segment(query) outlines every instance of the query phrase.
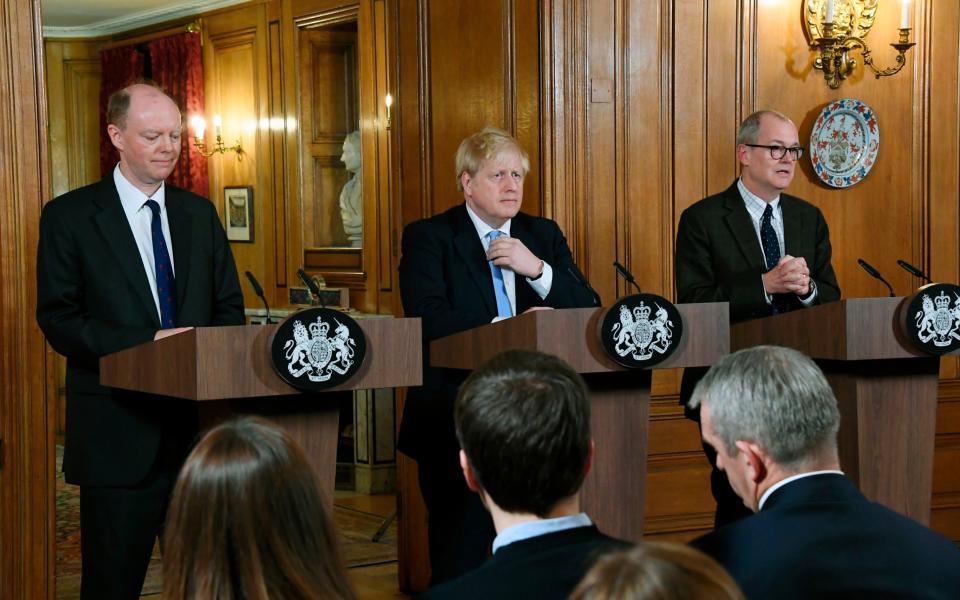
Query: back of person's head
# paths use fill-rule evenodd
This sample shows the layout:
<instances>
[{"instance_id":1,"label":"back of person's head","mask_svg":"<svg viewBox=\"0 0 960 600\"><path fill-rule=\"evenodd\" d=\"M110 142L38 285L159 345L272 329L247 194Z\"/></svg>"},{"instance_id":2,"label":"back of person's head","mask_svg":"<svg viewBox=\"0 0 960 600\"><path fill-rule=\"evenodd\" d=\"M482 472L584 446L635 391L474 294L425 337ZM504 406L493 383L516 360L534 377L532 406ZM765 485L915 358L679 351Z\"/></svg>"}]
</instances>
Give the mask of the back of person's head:
<instances>
[{"instance_id":1,"label":"back of person's head","mask_svg":"<svg viewBox=\"0 0 960 600\"><path fill-rule=\"evenodd\" d=\"M470 135L462 141L455 155L456 178L458 191L463 192L461 176L465 172L472 177L480 170L484 162L497 159L508 154L515 154L520 158L525 176L530 170L529 156L518 140L505 131L488 125L482 130Z\"/></svg>"},{"instance_id":2,"label":"back of person's head","mask_svg":"<svg viewBox=\"0 0 960 600\"><path fill-rule=\"evenodd\" d=\"M501 509L513 513L531 513L544 518L562 500L576 494L581 486L591 457L590 410L588 390L582 378L572 368L557 357L529 350L512 350L498 355L473 372L460 388L455 406L455 421L458 438L479 485Z\"/></svg>"},{"instance_id":3,"label":"back of person's head","mask_svg":"<svg viewBox=\"0 0 960 600\"><path fill-rule=\"evenodd\" d=\"M608 554L599 558L571 594L570 600L742 600L744 596L732 578L714 559L689 546L668 542L644 542L632 549Z\"/></svg>"},{"instance_id":4,"label":"back of person's head","mask_svg":"<svg viewBox=\"0 0 960 600\"><path fill-rule=\"evenodd\" d=\"M172 599L219 599L274 600L354 597L345 574L332 524L317 479L302 450L283 430L259 418L245 418L217 426L205 435L190 454L180 474L172 496L164 539L164 597Z\"/></svg>"},{"instance_id":5,"label":"back of person's head","mask_svg":"<svg viewBox=\"0 0 960 600\"><path fill-rule=\"evenodd\" d=\"M724 357L713 366L696 387L689 404L694 409L702 403L707 403L714 432L724 445L726 453L737 456L737 440L748 440L761 446L776 463L789 470L799 471L811 464L836 456L836 440L840 419L836 398L822 371L810 358L795 350L776 346L758 346L739 351Z\"/></svg>"}]
</instances>

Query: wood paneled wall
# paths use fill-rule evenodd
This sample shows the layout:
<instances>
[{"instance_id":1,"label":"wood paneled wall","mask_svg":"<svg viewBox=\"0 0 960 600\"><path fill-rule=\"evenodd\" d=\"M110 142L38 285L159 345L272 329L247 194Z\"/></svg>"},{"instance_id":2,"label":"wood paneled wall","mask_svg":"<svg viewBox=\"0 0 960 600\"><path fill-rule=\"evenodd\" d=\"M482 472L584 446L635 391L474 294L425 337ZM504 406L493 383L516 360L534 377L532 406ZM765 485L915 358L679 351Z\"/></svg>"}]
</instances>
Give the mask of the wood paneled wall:
<instances>
[{"instance_id":1,"label":"wood paneled wall","mask_svg":"<svg viewBox=\"0 0 960 600\"><path fill-rule=\"evenodd\" d=\"M43 57L38 0L0 3L0 28L7 33L0 44L0 79L4 92L0 96L0 160L5 175L0 181L0 282L0 419L0 597L12 600L52 597L54 563L54 456L52 442L52 419L45 396L52 366L52 352L47 350L35 319L36 295L36 253L41 204L49 195L47 156L47 115L43 76Z\"/></svg>"}]
</instances>

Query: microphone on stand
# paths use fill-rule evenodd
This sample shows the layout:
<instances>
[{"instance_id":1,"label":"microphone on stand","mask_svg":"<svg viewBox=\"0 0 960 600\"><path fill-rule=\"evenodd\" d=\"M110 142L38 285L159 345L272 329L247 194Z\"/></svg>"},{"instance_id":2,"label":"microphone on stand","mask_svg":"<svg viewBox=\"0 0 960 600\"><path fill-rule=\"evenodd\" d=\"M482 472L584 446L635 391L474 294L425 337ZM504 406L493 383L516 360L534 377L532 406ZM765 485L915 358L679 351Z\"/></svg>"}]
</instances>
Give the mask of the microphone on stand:
<instances>
[{"instance_id":1,"label":"microphone on stand","mask_svg":"<svg viewBox=\"0 0 960 600\"><path fill-rule=\"evenodd\" d=\"M858 258L857 261L860 266L871 276L879 280L885 284L889 291L889 297L896 297L892 287L881 275L878 270L873 267L862 258Z\"/></svg>"},{"instance_id":2,"label":"microphone on stand","mask_svg":"<svg viewBox=\"0 0 960 600\"><path fill-rule=\"evenodd\" d=\"M297 270L297 273L302 282L307 286L310 292L320 304L322 308L326 308L326 306L321 295L320 289L310 276L301 268Z\"/></svg>"},{"instance_id":3,"label":"microphone on stand","mask_svg":"<svg viewBox=\"0 0 960 600\"><path fill-rule=\"evenodd\" d=\"M920 269L901 259L897 259L897 264L905 270L915 276L924 280L929 283L933 283L931 279Z\"/></svg>"},{"instance_id":4,"label":"microphone on stand","mask_svg":"<svg viewBox=\"0 0 960 600\"><path fill-rule=\"evenodd\" d=\"M251 271L247 270L245 274L251 285L255 294L261 299L265 308L266 316L265 324L270 324L274 323L271 318L270 313L270 309L263 290L261 286Z\"/></svg>"},{"instance_id":5,"label":"microphone on stand","mask_svg":"<svg viewBox=\"0 0 960 600\"><path fill-rule=\"evenodd\" d=\"M640 286L636 282L634 277L627 268L617 261L615 260L613 264L619 274L629 283L633 285L636 289L638 294L642 293Z\"/></svg>"},{"instance_id":6,"label":"microphone on stand","mask_svg":"<svg viewBox=\"0 0 960 600\"><path fill-rule=\"evenodd\" d=\"M602 306L601 296L596 292L589 282L575 264L573 264L567 269L572 278L580 285L586 288L587 291L592 295L595 306Z\"/></svg>"}]
</instances>

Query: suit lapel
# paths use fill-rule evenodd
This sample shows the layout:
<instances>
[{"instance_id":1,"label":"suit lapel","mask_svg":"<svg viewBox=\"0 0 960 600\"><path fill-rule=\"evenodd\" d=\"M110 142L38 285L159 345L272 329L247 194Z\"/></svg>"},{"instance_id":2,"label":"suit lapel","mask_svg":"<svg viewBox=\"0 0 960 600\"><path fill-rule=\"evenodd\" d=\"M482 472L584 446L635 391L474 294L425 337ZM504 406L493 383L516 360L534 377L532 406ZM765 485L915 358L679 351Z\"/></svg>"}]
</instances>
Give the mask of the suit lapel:
<instances>
[{"instance_id":1,"label":"suit lapel","mask_svg":"<svg viewBox=\"0 0 960 600\"><path fill-rule=\"evenodd\" d=\"M143 265L142 259L130 226L123 208L111 174L102 180L95 200L101 210L95 217L95 222L121 271L128 280L135 294L159 330L160 324L157 309Z\"/></svg>"},{"instance_id":2,"label":"suit lapel","mask_svg":"<svg viewBox=\"0 0 960 600\"><path fill-rule=\"evenodd\" d=\"M168 216L173 253L174 269L177 294L177 314L179 314L183 304L189 280L191 260L191 244L193 237L193 220L189 213L185 210L181 191L167 184L165 200Z\"/></svg>"},{"instance_id":3,"label":"suit lapel","mask_svg":"<svg viewBox=\"0 0 960 600\"><path fill-rule=\"evenodd\" d=\"M467 214L465 206L461 205L455 212L453 221L454 237L454 244L470 278L475 282L488 312L494 315L498 313L494 296L491 272L475 227Z\"/></svg>"},{"instance_id":4,"label":"suit lapel","mask_svg":"<svg viewBox=\"0 0 960 600\"><path fill-rule=\"evenodd\" d=\"M736 184L733 184L725 194L725 206L729 212L725 218L726 223L744 258L751 269L755 269L761 272L766 271L765 262L756 231Z\"/></svg>"},{"instance_id":5,"label":"suit lapel","mask_svg":"<svg viewBox=\"0 0 960 600\"><path fill-rule=\"evenodd\" d=\"M786 254L796 257L801 256L801 249L799 246L799 240L804 239L803 234L803 225L802 218L797 209L797 204L794 198L784 194L781 194L780 206L783 218L784 236L784 244Z\"/></svg>"}]
</instances>

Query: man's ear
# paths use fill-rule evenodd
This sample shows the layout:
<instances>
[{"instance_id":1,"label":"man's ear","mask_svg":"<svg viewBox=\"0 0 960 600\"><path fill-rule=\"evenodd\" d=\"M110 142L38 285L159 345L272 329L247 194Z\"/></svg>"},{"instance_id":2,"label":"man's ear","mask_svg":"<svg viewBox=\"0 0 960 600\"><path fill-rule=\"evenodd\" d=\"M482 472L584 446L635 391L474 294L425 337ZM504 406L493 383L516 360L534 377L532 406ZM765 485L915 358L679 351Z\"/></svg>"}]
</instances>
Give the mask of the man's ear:
<instances>
[{"instance_id":1,"label":"man's ear","mask_svg":"<svg viewBox=\"0 0 960 600\"><path fill-rule=\"evenodd\" d=\"M467 171L463 171L460 175L460 182L463 189L465 195L470 195L469 189L472 181L472 177Z\"/></svg>"},{"instance_id":2,"label":"man's ear","mask_svg":"<svg viewBox=\"0 0 960 600\"><path fill-rule=\"evenodd\" d=\"M114 124L108 124L107 129L108 136L114 146L119 150L123 151L123 138L121 130Z\"/></svg>"},{"instance_id":3,"label":"man's ear","mask_svg":"<svg viewBox=\"0 0 960 600\"><path fill-rule=\"evenodd\" d=\"M766 452L754 443L743 440L739 440L735 443L740 455L736 459L744 461L746 469L745 472L750 481L755 484L759 484L766 478L768 473L767 462L768 458Z\"/></svg>"},{"instance_id":4,"label":"man's ear","mask_svg":"<svg viewBox=\"0 0 960 600\"><path fill-rule=\"evenodd\" d=\"M590 441L588 454L585 462L584 471L584 478L588 475L591 470L594 457L595 457L595 441L591 437Z\"/></svg>"},{"instance_id":5,"label":"man's ear","mask_svg":"<svg viewBox=\"0 0 960 600\"><path fill-rule=\"evenodd\" d=\"M472 467L464 451L461 448L459 455L460 463L467 487L472 491L477 493L481 493L482 489L478 482Z\"/></svg>"}]
</instances>

